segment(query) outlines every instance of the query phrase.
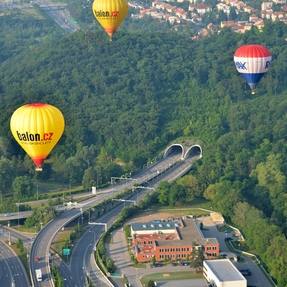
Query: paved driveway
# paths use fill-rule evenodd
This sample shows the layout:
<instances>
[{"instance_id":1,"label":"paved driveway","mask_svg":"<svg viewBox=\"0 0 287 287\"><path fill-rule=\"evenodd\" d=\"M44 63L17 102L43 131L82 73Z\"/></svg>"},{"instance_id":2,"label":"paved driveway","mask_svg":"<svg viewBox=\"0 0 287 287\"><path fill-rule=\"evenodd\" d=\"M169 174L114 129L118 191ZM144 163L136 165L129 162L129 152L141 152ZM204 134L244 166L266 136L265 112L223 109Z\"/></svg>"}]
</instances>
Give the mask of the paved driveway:
<instances>
[{"instance_id":1,"label":"paved driveway","mask_svg":"<svg viewBox=\"0 0 287 287\"><path fill-rule=\"evenodd\" d=\"M249 257L240 255L244 258L244 262L235 262L236 267L239 269L248 269L252 272L252 276L246 276L245 278L247 279L248 285L251 285L261 287L273 287L273 286L266 277L262 270L258 267L258 265ZM210 217L206 217L202 218L204 224L205 230L203 230L203 233L205 237L213 237L217 238L220 244L220 251L228 253L229 250L225 243L225 233L223 232L219 232L215 224L211 221Z\"/></svg>"},{"instance_id":2,"label":"paved driveway","mask_svg":"<svg viewBox=\"0 0 287 287\"><path fill-rule=\"evenodd\" d=\"M117 229L113 234L111 243L107 246L108 254L114 261L118 272L125 275L128 279L129 283L133 286L138 287L142 286L140 282L140 278L146 274L159 273L169 272L186 271L191 271L191 268L188 266L175 266L169 265L155 268L151 268L149 264L146 265L146 268L137 268L133 267L128 250L126 242L125 235L122 229ZM123 285L119 282L122 280L115 280L118 287Z\"/></svg>"}]
</instances>

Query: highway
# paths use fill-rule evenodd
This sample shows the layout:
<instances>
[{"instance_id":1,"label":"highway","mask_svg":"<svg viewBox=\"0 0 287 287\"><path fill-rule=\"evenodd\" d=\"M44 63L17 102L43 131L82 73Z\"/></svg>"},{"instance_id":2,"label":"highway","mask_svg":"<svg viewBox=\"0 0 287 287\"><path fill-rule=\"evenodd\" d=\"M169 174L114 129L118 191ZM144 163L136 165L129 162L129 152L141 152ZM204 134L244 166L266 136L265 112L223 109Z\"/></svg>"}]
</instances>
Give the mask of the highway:
<instances>
[{"instance_id":1,"label":"highway","mask_svg":"<svg viewBox=\"0 0 287 287\"><path fill-rule=\"evenodd\" d=\"M56 24L66 31L71 33L76 31L80 29L79 25L76 22L71 16L70 13L67 8L67 4L50 2L46 0L35 0L33 3L38 6L41 10L54 20Z\"/></svg>"},{"instance_id":2,"label":"highway","mask_svg":"<svg viewBox=\"0 0 287 287\"><path fill-rule=\"evenodd\" d=\"M0 280L1 286L14 287L28 287L30 286L28 278L25 270L20 260L14 252L8 245L1 241L0 242Z\"/></svg>"},{"instance_id":3,"label":"highway","mask_svg":"<svg viewBox=\"0 0 287 287\"><path fill-rule=\"evenodd\" d=\"M19 218L19 219L26 218L32 215L32 211L20 211L22 212L17 213L19 212L8 213L0 214L0 221L6 221L15 220Z\"/></svg>"},{"instance_id":4,"label":"highway","mask_svg":"<svg viewBox=\"0 0 287 287\"><path fill-rule=\"evenodd\" d=\"M152 165L134 177L135 180L126 182L122 184L115 185L99 191L95 197L82 202L78 204L78 208L64 211L41 230L36 237L32 246L30 260L30 267L33 279L34 286L54 286L51 277L49 262L49 249L52 241L58 231L64 226L80 215L82 211L94 206L109 198L113 197L118 193L124 190L132 188L136 184L141 184L158 176L165 171L172 168L180 159L180 154L174 154ZM43 282L37 282L35 274L35 270L40 268L42 270L43 278ZM39 260L35 260L36 257L41 259Z\"/></svg>"},{"instance_id":5,"label":"highway","mask_svg":"<svg viewBox=\"0 0 287 287\"><path fill-rule=\"evenodd\" d=\"M102 226L93 226L86 231L73 249L70 265L71 272L69 275L66 269L60 268L61 275L65 278L64 285L66 287L80 287L85 286L86 275L89 275L92 280L92 283L96 286L109 286L107 280L96 267L93 261L93 248L104 230ZM189 159L185 162L180 162L176 164L167 172L153 180L148 186L151 187L156 187L162 180L171 181L181 176L190 169L191 163L199 158L195 158ZM124 207L124 202L97 219L97 222L107 223L108 226L112 225L117 216ZM138 191L130 199L140 201L150 190ZM138 286L136 280L135 282L131 282L133 286Z\"/></svg>"}]
</instances>

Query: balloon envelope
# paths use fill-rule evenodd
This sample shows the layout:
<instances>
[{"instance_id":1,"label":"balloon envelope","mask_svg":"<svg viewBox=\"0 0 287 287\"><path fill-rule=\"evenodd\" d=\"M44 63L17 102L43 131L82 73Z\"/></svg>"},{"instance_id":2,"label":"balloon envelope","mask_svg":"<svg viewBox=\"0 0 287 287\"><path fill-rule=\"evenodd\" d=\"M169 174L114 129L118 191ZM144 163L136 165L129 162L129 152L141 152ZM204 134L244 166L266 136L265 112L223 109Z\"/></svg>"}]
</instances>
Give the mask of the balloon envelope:
<instances>
[{"instance_id":1,"label":"balloon envelope","mask_svg":"<svg viewBox=\"0 0 287 287\"><path fill-rule=\"evenodd\" d=\"M94 15L100 24L104 29L111 39L115 32L127 15L128 13L128 4L126 0L94 0L92 7L92 8Z\"/></svg>"},{"instance_id":2,"label":"balloon envelope","mask_svg":"<svg viewBox=\"0 0 287 287\"><path fill-rule=\"evenodd\" d=\"M51 105L42 103L33 103L24 105L17 109L13 114L10 121L10 128L14 138L18 143L32 159L36 166L36 170L42 170L43 163L46 158L62 136L64 129L64 119L63 115L59 109Z\"/></svg>"},{"instance_id":3,"label":"balloon envelope","mask_svg":"<svg viewBox=\"0 0 287 287\"><path fill-rule=\"evenodd\" d=\"M243 45L237 49L234 55L234 60L236 67L237 71L243 76L250 87L253 94L256 86L263 76L267 71L271 63L272 57L270 52L267 48L262 45L258 45L252 44L254 45Z\"/></svg>"}]
</instances>

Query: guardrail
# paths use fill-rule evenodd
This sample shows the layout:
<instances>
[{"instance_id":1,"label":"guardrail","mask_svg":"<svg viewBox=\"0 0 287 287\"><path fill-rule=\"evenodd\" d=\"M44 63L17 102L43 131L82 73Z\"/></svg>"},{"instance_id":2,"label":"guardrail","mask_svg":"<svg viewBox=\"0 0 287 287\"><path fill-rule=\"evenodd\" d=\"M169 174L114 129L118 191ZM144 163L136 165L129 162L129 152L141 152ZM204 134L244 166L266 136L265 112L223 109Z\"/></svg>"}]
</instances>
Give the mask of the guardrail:
<instances>
[{"instance_id":1,"label":"guardrail","mask_svg":"<svg viewBox=\"0 0 287 287\"><path fill-rule=\"evenodd\" d=\"M98 266L97 261L95 258L94 251L91 255L91 260L93 260L93 264L94 263L96 267L100 272L104 279L105 277L107 284L111 287L115 287L111 281L110 280L108 276L106 276L106 274L102 271L100 267ZM99 259L101 266L102 264L102 268L105 268L105 266L99 254L98 255L98 261ZM98 244L103 236L105 235L103 233L98 240L96 244L96 249L97 251L98 249ZM96 250L96 255L98 253ZM108 275L108 272L107 273Z\"/></svg>"},{"instance_id":2,"label":"guardrail","mask_svg":"<svg viewBox=\"0 0 287 287\"><path fill-rule=\"evenodd\" d=\"M152 172L151 175L145 176L143 178L139 178L139 184L148 183L152 181L160 175L176 165L176 161L175 163L171 164L166 168L155 171L157 172ZM50 239L48 243L50 245L56 233L64 226L76 218L82 213L80 212L78 212L75 214L67 221L59 227L58 227L57 231ZM45 260L49 263L47 265L48 276L50 277L51 283L53 287L55 286L54 283L51 273L49 261ZM89 206L84 206L85 204L84 202L81 204L83 208L82 209L83 211L91 208L95 206L93 205L94 206L89 205L88 201L86 204ZM47 226L43 228L39 233L44 232ZM33 283L34 283L33 278L33 274L30 274ZM46 258L47 260L48 256L46 253ZM132 186L130 187L126 187L128 188L132 188ZM31 262L32 258L31 260L30 258L30 264ZM155 162L152 166L155 164L156 164ZM29 265L32 266L32 264ZM95 204L97 203L96 201Z\"/></svg>"}]
</instances>

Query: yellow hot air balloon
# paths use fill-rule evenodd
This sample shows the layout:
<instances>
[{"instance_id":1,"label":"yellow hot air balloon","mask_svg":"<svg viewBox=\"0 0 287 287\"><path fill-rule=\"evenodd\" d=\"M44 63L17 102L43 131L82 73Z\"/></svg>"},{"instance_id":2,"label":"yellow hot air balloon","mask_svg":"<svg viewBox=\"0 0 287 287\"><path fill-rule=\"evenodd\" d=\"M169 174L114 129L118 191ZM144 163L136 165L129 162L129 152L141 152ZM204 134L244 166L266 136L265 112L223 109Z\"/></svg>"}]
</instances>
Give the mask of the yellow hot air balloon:
<instances>
[{"instance_id":1,"label":"yellow hot air balloon","mask_svg":"<svg viewBox=\"0 0 287 287\"><path fill-rule=\"evenodd\" d=\"M30 103L22 106L15 111L12 116L10 122L10 129L15 139L18 143L32 159L35 164L37 171L41 171L43 163L46 158L62 136L65 124L63 115L59 109L51 105L43 103Z\"/></svg>"},{"instance_id":2,"label":"yellow hot air balloon","mask_svg":"<svg viewBox=\"0 0 287 287\"><path fill-rule=\"evenodd\" d=\"M113 35L123 20L124 20L128 13L128 4L126 0L94 0L92 7L92 8L94 15L100 24L104 29L111 39Z\"/></svg>"}]
</instances>

